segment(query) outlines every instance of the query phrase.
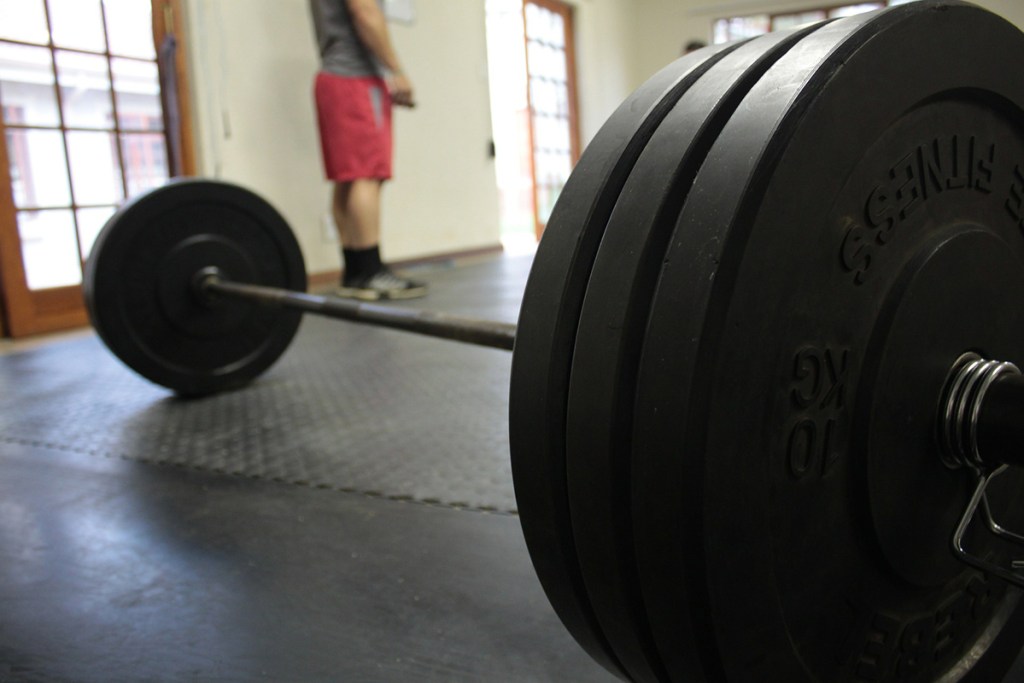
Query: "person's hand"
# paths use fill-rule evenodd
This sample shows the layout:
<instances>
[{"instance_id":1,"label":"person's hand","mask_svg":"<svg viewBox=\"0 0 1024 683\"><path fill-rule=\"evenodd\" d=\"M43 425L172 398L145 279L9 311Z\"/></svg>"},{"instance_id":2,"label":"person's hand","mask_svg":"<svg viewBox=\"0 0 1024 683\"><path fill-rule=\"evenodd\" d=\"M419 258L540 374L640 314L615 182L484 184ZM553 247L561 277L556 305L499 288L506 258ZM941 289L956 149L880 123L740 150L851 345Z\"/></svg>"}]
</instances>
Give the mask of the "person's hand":
<instances>
[{"instance_id":1,"label":"person's hand","mask_svg":"<svg viewBox=\"0 0 1024 683\"><path fill-rule=\"evenodd\" d=\"M412 83L404 74L400 73L392 73L389 79L388 84L389 89L392 100L395 105L411 108L415 106Z\"/></svg>"}]
</instances>

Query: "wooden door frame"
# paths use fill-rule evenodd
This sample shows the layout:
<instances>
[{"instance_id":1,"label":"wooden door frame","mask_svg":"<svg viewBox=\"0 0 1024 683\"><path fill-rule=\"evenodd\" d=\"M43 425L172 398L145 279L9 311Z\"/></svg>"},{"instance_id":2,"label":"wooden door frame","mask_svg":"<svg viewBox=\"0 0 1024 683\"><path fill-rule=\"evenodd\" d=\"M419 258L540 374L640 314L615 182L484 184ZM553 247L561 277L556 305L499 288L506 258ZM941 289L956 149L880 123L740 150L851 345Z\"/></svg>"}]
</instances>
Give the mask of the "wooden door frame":
<instances>
[{"instance_id":1,"label":"wooden door frame","mask_svg":"<svg viewBox=\"0 0 1024 683\"><path fill-rule=\"evenodd\" d=\"M170 168L171 176L192 176L196 174L197 168L196 147L194 143L194 132L192 120L192 111L191 90L187 56L182 36L186 36L184 0L152 0L154 44L158 54L165 39L169 34L174 36L177 42L177 48L175 52L176 96L178 107L178 145L177 156L181 164L180 168ZM176 155L168 153L169 162ZM172 144L170 135L167 144ZM162 100L165 106L167 100Z\"/></svg>"},{"instance_id":2,"label":"wooden door frame","mask_svg":"<svg viewBox=\"0 0 1024 683\"><path fill-rule=\"evenodd\" d=\"M537 185L534 138L534 123L528 52L528 34L526 26L526 4L531 3L562 16L565 29L566 85L568 92L569 121L570 125L570 153L572 167L578 162L581 151L578 98L576 78L575 17L575 7L564 0L523 0L522 6L523 14L523 34L527 65L527 103L529 114L530 167L536 238L539 240L546 226L539 219L537 203Z\"/></svg>"},{"instance_id":3,"label":"wooden door frame","mask_svg":"<svg viewBox=\"0 0 1024 683\"><path fill-rule=\"evenodd\" d=\"M23 313L19 308L17 300L9 302L8 292L12 291L12 284L26 281L17 230L17 214L13 199L13 189L10 174L9 158L7 154L6 131L2 117L0 117L0 334L5 337L13 334L12 329L18 329Z\"/></svg>"},{"instance_id":4,"label":"wooden door frame","mask_svg":"<svg viewBox=\"0 0 1024 683\"><path fill-rule=\"evenodd\" d=\"M85 326L89 324L80 285L32 291L28 287L22 256L6 141L6 128L0 116L0 336L20 337ZM161 45L170 30L177 39L177 49L175 54L176 92L179 111L178 149L176 153L181 162L181 169L170 169L171 174L194 175L196 166L195 148L191 119L191 98L183 37L185 28L183 0L151 0L153 31L158 66ZM173 157L172 150L168 149L168 164ZM172 135L165 135L165 139L171 144ZM167 115L165 111L165 131L167 124Z\"/></svg>"}]
</instances>

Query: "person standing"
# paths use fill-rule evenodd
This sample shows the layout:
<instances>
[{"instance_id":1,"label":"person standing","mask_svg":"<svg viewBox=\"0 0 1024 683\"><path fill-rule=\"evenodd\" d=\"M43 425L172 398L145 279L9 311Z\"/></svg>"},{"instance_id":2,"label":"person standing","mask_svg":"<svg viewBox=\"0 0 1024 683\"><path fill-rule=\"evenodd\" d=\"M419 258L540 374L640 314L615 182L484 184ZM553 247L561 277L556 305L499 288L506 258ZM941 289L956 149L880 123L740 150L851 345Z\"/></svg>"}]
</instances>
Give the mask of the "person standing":
<instances>
[{"instance_id":1,"label":"person standing","mask_svg":"<svg viewBox=\"0 0 1024 683\"><path fill-rule=\"evenodd\" d=\"M425 285L396 275L381 261L380 244L381 193L384 182L392 177L392 104L412 108L415 103L412 83L402 68L390 39L386 18L379 0L309 0L322 67L315 77L314 89L325 176L333 183L332 212L341 243L344 272L337 295L365 300L416 298L428 293Z\"/></svg>"}]
</instances>

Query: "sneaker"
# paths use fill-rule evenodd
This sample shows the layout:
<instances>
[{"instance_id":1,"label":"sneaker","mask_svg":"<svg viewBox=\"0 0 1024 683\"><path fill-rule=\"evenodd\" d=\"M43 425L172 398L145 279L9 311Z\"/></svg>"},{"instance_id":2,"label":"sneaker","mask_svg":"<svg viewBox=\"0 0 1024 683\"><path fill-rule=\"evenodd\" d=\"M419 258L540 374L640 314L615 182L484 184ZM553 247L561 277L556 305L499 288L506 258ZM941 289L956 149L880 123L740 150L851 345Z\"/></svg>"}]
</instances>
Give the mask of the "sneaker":
<instances>
[{"instance_id":1,"label":"sneaker","mask_svg":"<svg viewBox=\"0 0 1024 683\"><path fill-rule=\"evenodd\" d=\"M338 297L358 299L368 301L421 298L427 294L427 284L402 278L385 268L365 280L341 285L335 293Z\"/></svg>"}]
</instances>

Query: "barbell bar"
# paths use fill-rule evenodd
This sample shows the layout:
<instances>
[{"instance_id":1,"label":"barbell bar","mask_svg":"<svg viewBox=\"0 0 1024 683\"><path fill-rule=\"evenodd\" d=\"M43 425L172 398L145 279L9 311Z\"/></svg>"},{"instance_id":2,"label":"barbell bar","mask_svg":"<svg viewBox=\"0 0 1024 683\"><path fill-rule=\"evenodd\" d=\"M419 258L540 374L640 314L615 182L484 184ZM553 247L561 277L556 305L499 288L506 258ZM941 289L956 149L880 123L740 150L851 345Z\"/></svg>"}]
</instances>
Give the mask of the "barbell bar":
<instances>
[{"instance_id":1,"label":"barbell bar","mask_svg":"<svg viewBox=\"0 0 1024 683\"><path fill-rule=\"evenodd\" d=\"M243 188L207 181L179 181L125 204L104 228L87 263L84 289L93 324L114 354L145 377L185 394L204 394L244 384L266 370L288 345L306 311L513 350L509 434L518 508L531 559L555 611L582 647L611 672L634 681L988 681L1001 679L1024 643L1024 610L1018 608L1023 569L1011 552L1020 544L1024 382L1010 361L1024 354L1024 81L1024 35L994 14L953 0L926 1L707 49L670 64L629 97L591 141L560 196L534 260L517 326L307 295L302 256L287 224L269 204Z\"/></svg>"},{"instance_id":2,"label":"barbell bar","mask_svg":"<svg viewBox=\"0 0 1024 683\"><path fill-rule=\"evenodd\" d=\"M227 279L214 267L197 272L195 290L199 297L217 296L248 301L267 306L278 306L332 318L398 330L486 347L512 351L515 338L516 324L500 322L436 311L367 303L276 288L233 282Z\"/></svg>"}]
</instances>

